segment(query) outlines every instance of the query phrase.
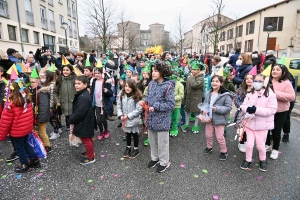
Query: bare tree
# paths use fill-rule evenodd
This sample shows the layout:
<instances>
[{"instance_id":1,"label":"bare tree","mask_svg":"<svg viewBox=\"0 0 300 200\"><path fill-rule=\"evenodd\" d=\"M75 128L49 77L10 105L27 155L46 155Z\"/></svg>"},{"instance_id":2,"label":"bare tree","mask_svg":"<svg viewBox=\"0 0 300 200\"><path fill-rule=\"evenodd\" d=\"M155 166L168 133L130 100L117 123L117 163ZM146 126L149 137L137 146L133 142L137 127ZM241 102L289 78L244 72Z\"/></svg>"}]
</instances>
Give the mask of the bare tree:
<instances>
[{"instance_id":1,"label":"bare tree","mask_svg":"<svg viewBox=\"0 0 300 200\"><path fill-rule=\"evenodd\" d=\"M121 50L124 51L126 49L128 49L128 43L126 39L126 35L128 34L129 23L129 19L126 15L126 11L125 8L122 8L119 16L119 20L120 22L118 24L118 34L121 46Z\"/></svg>"},{"instance_id":2,"label":"bare tree","mask_svg":"<svg viewBox=\"0 0 300 200\"><path fill-rule=\"evenodd\" d=\"M109 45L111 38L116 31L115 28L115 22L114 24L115 17L114 12L115 14L116 6L109 0L84 0L86 1L82 1L82 7L86 16L85 17L85 24L87 29L92 36L98 41L99 41L98 49L101 50L106 51Z\"/></svg>"},{"instance_id":3,"label":"bare tree","mask_svg":"<svg viewBox=\"0 0 300 200\"><path fill-rule=\"evenodd\" d=\"M242 35L242 26L240 31L239 27L238 24L239 24L238 15L235 15L234 19L235 19L234 23L231 24L226 27L227 34L227 38L226 43L227 45L231 45L232 49L234 47L237 47L239 42L241 42L243 38Z\"/></svg>"},{"instance_id":4,"label":"bare tree","mask_svg":"<svg viewBox=\"0 0 300 200\"><path fill-rule=\"evenodd\" d=\"M176 47L178 44L180 53L181 55L183 52L184 35L184 34L186 31L186 23L183 18L181 13L178 13L175 20L175 25L174 27L172 36L174 41L175 41Z\"/></svg>"}]
</instances>

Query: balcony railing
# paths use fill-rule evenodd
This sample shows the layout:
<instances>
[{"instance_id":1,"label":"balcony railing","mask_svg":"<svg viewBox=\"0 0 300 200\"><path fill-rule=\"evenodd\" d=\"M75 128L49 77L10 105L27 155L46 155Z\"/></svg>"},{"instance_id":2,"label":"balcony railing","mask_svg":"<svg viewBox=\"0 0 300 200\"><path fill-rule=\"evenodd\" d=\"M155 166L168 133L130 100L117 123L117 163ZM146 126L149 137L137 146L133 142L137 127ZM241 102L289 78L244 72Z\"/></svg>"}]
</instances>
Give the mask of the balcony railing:
<instances>
[{"instance_id":1,"label":"balcony railing","mask_svg":"<svg viewBox=\"0 0 300 200\"><path fill-rule=\"evenodd\" d=\"M55 22L51 20L50 21L50 31L55 32L56 32L55 26Z\"/></svg>"},{"instance_id":2,"label":"balcony railing","mask_svg":"<svg viewBox=\"0 0 300 200\"><path fill-rule=\"evenodd\" d=\"M76 18L76 11L74 10L72 10L72 15L75 20Z\"/></svg>"},{"instance_id":3,"label":"balcony railing","mask_svg":"<svg viewBox=\"0 0 300 200\"><path fill-rule=\"evenodd\" d=\"M27 24L32 25L34 25L34 20L33 13L29 11L26 11L26 20Z\"/></svg>"},{"instance_id":4,"label":"balcony railing","mask_svg":"<svg viewBox=\"0 0 300 200\"><path fill-rule=\"evenodd\" d=\"M43 29L48 29L47 19L45 18L41 18L42 26Z\"/></svg>"},{"instance_id":5,"label":"balcony railing","mask_svg":"<svg viewBox=\"0 0 300 200\"><path fill-rule=\"evenodd\" d=\"M67 13L70 17L71 15L71 7L67 7Z\"/></svg>"},{"instance_id":6,"label":"balcony railing","mask_svg":"<svg viewBox=\"0 0 300 200\"><path fill-rule=\"evenodd\" d=\"M77 36L78 34L76 30L74 30L74 38L77 39Z\"/></svg>"},{"instance_id":7,"label":"balcony railing","mask_svg":"<svg viewBox=\"0 0 300 200\"><path fill-rule=\"evenodd\" d=\"M73 37L73 32L71 28L69 26L69 37Z\"/></svg>"},{"instance_id":8,"label":"balcony railing","mask_svg":"<svg viewBox=\"0 0 300 200\"><path fill-rule=\"evenodd\" d=\"M0 15L3 16L8 17L8 3L6 1L0 0Z\"/></svg>"},{"instance_id":9,"label":"balcony railing","mask_svg":"<svg viewBox=\"0 0 300 200\"><path fill-rule=\"evenodd\" d=\"M53 0L48 0L48 4L53 5Z\"/></svg>"}]
</instances>

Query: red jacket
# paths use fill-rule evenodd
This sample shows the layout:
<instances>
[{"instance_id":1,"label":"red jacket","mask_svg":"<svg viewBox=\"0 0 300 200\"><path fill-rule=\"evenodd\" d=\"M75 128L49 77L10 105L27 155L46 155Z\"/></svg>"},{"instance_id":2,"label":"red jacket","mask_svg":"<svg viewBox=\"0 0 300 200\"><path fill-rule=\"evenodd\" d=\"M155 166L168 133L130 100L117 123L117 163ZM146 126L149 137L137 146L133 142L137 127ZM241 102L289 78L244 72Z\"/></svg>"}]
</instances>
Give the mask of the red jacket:
<instances>
[{"instance_id":1,"label":"red jacket","mask_svg":"<svg viewBox=\"0 0 300 200\"><path fill-rule=\"evenodd\" d=\"M13 104L11 105L11 109L5 108L4 109L2 113L2 116L0 120L0 141L2 141L6 139L7 135L8 134L13 137L22 137L28 135L31 131L32 133L33 125L33 110L31 102L27 107L26 112L24 112L24 108L22 107L17 107Z\"/></svg>"}]
</instances>

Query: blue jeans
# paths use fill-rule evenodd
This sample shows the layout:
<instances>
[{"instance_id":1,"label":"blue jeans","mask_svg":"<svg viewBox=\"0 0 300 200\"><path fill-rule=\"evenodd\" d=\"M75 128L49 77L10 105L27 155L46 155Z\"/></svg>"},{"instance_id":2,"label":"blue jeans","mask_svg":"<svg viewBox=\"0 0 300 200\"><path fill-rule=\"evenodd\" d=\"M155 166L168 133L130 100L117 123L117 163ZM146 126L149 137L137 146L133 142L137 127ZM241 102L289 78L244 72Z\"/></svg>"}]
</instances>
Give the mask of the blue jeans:
<instances>
[{"instance_id":1,"label":"blue jeans","mask_svg":"<svg viewBox=\"0 0 300 200\"><path fill-rule=\"evenodd\" d=\"M186 116L185 112L184 105L181 105L180 112L181 118L181 122L184 123L186 122Z\"/></svg>"},{"instance_id":2,"label":"blue jeans","mask_svg":"<svg viewBox=\"0 0 300 200\"><path fill-rule=\"evenodd\" d=\"M30 158L31 159L37 158L37 157L32 148L28 143L28 135L25 136L16 138L11 136L11 138L13 142L15 148L21 164L28 164Z\"/></svg>"}]
</instances>

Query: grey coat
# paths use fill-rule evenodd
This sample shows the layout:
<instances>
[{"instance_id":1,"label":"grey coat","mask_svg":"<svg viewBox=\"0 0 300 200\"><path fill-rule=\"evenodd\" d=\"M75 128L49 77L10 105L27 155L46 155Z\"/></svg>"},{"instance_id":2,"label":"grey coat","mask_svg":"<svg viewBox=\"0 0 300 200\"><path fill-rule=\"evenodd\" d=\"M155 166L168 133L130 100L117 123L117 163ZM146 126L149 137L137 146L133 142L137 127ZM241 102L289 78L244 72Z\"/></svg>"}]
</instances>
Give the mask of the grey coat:
<instances>
[{"instance_id":1,"label":"grey coat","mask_svg":"<svg viewBox=\"0 0 300 200\"><path fill-rule=\"evenodd\" d=\"M212 104L215 108L216 106L216 111L212 111L212 108L210 108L210 112L212 112L212 120L213 126L224 125L225 127L228 123L228 117L232 108L232 95L230 92L226 91L222 92L224 93L219 93L218 96L214 102L212 102ZM208 91L205 96L205 100L204 103L208 103L210 106L211 92L212 91Z\"/></svg>"},{"instance_id":2,"label":"grey coat","mask_svg":"<svg viewBox=\"0 0 300 200\"><path fill-rule=\"evenodd\" d=\"M60 103L62 112L65 116L68 116L72 114L73 101L76 93L75 86L75 79L76 75L72 74L70 76L66 77L62 77L62 81L61 85L59 89L59 94L55 89L54 96L54 100L56 103Z\"/></svg>"},{"instance_id":3,"label":"grey coat","mask_svg":"<svg viewBox=\"0 0 300 200\"><path fill-rule=\"evenodd\" d=\"M143 124L142 123L141 118L141 114L143 110L143 109L139 103L140 102L135 102L133 98L131 97L127 97L126 93L121 99L119 94L117 101L117 114L118 118L126 114L128 119L127 120L125 127L132 127Z\"/></svg>"}]
</instances>

